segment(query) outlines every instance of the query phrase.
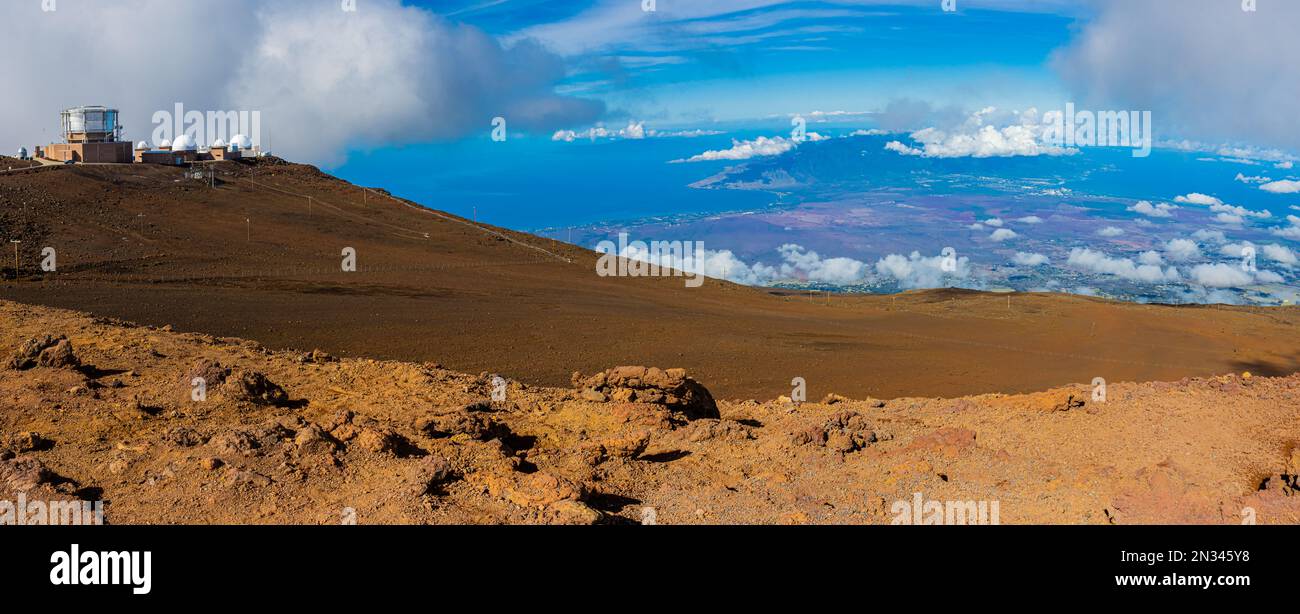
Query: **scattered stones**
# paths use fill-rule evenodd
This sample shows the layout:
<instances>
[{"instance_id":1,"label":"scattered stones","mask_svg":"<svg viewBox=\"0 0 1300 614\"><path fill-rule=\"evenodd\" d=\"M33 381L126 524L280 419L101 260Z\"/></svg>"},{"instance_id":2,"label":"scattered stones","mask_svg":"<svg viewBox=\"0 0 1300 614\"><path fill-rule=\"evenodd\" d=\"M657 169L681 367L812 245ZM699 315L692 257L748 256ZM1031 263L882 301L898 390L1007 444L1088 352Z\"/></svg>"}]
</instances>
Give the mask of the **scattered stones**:
<instances>
[{"instance_id":1,"label":"scattered stones","mask_svg":"<svg viewBox=\"0 0 1300 614\"><path fill-rule=\"evenodd\" d=\"M798 446L810 445L827 448L840 453L845 454L860 450L878 441L877 435L872 424L863 416L857 412L845 411L832 415L822 426L809 426L792 434L791 443Z\"/></svg>"},{"instance_id":2,"label":"scattered stones","mask_svg":"<svg viewBox=\"0 0 1300 614\"><path fill-rule=\"evenodd\" d=\"M725 441L742 441L755 439L751 428L732 420L706 420L695 421L687 438L692 442L702 442L718 440Z\"/></svg>"},{"instance_id":3,"label":"scattered stones","mask_svg":"<svg viewBox=\"0 0 1300 614\"><path fill-rule=\"evenodd\" d=\"M221 454L237 456L254 454L260 446L259 442L247 433L243 431L230 431L213 436L207 445Z\"/></svg>"},{"instance_id":4,"label":"scattered stones","mask_svg":"<svg viewBox=\"0 0 1300 614\"><path fill-rule=\"evenodd\" d=\"M486 441L509 435L509 430L488 417L480 414L455 413L447 415L421 419L416 424L416 429L431 437L444 437L462 435L474 440Z\"/></svg>"},{"instance_id":5,"label":"scattered stones","mask_svg":"<svg viewBox=\"0 0 1300 614\"><path fill-rule=\"evenodd\" d=\"M181 426L171 428L162 435L162 440L167 443L184 448L194 447L203 444L206 440L202 435L193 429Z\"/></svg>"},{"instance_id":6,"label":"scattered stones","mask_svg":"<svg viewBox=\"0 0 1300 614\"><path fill-rule=\"evenodd\" d=\"M833 405L844 402L851 401L848 398L834 393L829 393L821 400L821 404L826 405Z\"/></svg>"},{"instance_id":7,"label":"scattered stones","mask_svg":"<svg viewBox=\"0 0 1300 614\"><path fill-rule=\"evenodd\" d=\"M262 373L249 370L241 370L233 372L220 388L229 398L258 405L271 406L282 406L288 403L289 397L285 390L272 382Z\"/></svg>"},{"instance_id":8,"label":"scattered stones","mask_svg":"<svg viewBox=\"0 0 1300 614\"><path fill-rule=\"evenodd\" d=\"M200 467L206 470L211 471L216 470L225 464L221 459L214 457L207 457L200 460L199 463Z\"/></svg>"},{"instance_id":9,"label":"scattered stones","mask_svg":"<svg viewBox=\"0 0 1300 614\"><path fill-rule=\"evenodd\" d=\"M687 376L684 369L660 369L656 367L624 366L610 369L585 378L575 371L571 380L575 388L581 389L580 398L594 402L645 403L665 406L683 415L689 419L720 418L716 403L711 394L700 384Z\"/></svg>"},{"instance_id":10,"label":"scattered stones","mask_svg":"<svg viewBox=\"0 0 1300 614\"><path fill-rule=\"evenodd\" d=\"M293 440L298 449L304 452L313 454L317 453L326 454L334 452L340 445L319 426L314 423L299 430Z\"/></svg>"}]
</instances>

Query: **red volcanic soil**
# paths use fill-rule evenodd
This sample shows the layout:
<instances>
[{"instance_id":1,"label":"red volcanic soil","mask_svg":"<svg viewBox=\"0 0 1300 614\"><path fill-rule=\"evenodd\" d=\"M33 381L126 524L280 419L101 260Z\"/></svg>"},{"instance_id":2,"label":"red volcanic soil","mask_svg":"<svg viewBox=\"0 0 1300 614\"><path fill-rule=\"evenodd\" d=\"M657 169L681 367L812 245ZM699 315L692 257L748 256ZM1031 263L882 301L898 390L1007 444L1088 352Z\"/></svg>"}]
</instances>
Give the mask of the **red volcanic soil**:
<instances>
[{"instance_id":1,"label":"red volcanic soil","mask_svg":"<svg viewBox=\"0 0 1300 614\"><path fill-rule=\"evenodd\" d=\"M252 341L142 327L79 313L0 301L0 500L106 500L105 520L113 524L206 523L385 524L408 523L914 523L1152 523L1271 524L1300 522L1300 421L1300 377L1219 376L1168 383L1110 383L1102 401L1086 386L1070 386L1028 395L850 400L832 395L815 403L717 401L685 372L628 366L574 378L572 387L552 388L459 373L433 365L330 357L327 353L274 352Z\"/></svg>"}]
</instances>

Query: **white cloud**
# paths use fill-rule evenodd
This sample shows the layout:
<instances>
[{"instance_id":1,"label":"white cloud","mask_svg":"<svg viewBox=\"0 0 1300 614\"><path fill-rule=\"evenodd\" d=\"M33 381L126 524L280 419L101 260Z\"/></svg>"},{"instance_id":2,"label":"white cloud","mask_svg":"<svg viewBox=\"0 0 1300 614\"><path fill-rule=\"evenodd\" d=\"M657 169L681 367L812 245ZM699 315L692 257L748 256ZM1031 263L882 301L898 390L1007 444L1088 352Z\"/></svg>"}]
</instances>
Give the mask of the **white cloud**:
<instances>
[{"instance_id":1,"label":"white cloud","mask_svg":"<svg viewBox=\"0 0 1300 614\"><path fill-rule=\"evenodd\" d=\"M346 150L489 134L493 116L506 117L510 131L550 131L561 126L594 121L604 110L604 103L557 95L553 86L567 76L564 61L532 41L505 45L476 27L451 23L426 9L402 5L399 0L366 0L357 12L341 12L338 2L229 0L216 9L206 3L168 0L59 0L56 11L42 14L37 3L0 2L0 38L8 49L33 50L22 60L5 64L5 92L24 92L20 102L4 102L6 121L0 124L0 143L50 142L59 109L76 104L105 104L120 108L127 138L151 141L153 114L182 102L189 111L260 111L264 145L287 158L328 165L342 163Z\"/></svg>"},{"instance_id":2,"label":"white cloud","mask_svg":"<svg viewBox=\"0 0 1300 614\"><path fill-rule=\"evenodd\" d=\"M737 140L733 139L731 148L724 150L712 150L681 160L674 160L673 163L727 160L737 161L760 157L780 155L796 148L801 143L792 138L780 137L765 137L761 136L753 140ZM808 132L805 140L814 142L825 140L829 138L813 132Z\"/></svg>"},{"instance_id":3,"label":"white cloud","mask_svg":"<svg viewBox=\"0 0 1300 614\"><path fill-rule=\"evenodd\" d=\"M1300 181L1290 180L1279 180L1261 185L1260 189L1270 193L1281 194L1290 194L1300 192Z\"/></svg>"},{"instance_id":4,"label":"white cloud","mask_svg":"<svg viewBox=\"0 0 1300 614\"><path fill-rule=\"evenodd\" d=\"M1243 258L1246 254L1248 249L1254 249L1255 245L1249 241L1244 241L1240 243L1231 243L1221 246L1219 250L1220 255L1227 258L1238 259Z\"/></svg>"},{"instance_id":5,"label":"white cloud","mask_svg":"<svg viewBox=\"0 0 1300 614\"><path fill-rule=\"evenodd\" d=\"M1235 181L1248 184L1265 184L1271 182L1271 178L1264 176L1247 176L1242 173L1238 173L1235 178Z\"/></svg>"},{"instance_id":6,"label":"white cloud","mask_svg":"<svg viewBox=\"0 0 1300 614\"><path fill-rule=\"evenodd\" d=\"M723 134L717 131L699 129L676 131L663 131L646 128L643 122L630 121L626 127L616 130L611 130L599 124L583 131L565 130L556 131L552 136L552 141L574 142L580 140L618 139L637 140L648 138L691 138Z\"/></svg>"},{"instance_id":7,"label":"white cloud","mask_svg":"<svg viewBox=\"0 0 1300 614\"><path fill-rule=\"evenodd\" d=\"M1244 224L1245 220L1242 216L1226 213L1220 213L1213 218L1222 224L1238 226Z\"/></svg>"},{"instance_id":8,"label":"white cloud","mask_svg":"<svg viewBox=\"0 0 1300 614\"><path fill-rule=\"evenodd\" d=\"M690 273L700 273L711 277L748 285L766 285L783 281L806 281L836 285L849 285L862 282L872 267L866 263L845 257L826 258L797 244L786 244L777 249L782 261L776 265L768 265L761 262L750 264L743 261L729 250L706 250L696 259L686 260L676 253L665 253L657 260L651 255L648 244L640 248L634 240L621 255L626 258L656 263L662 266L675 268Z\"/></svg>"},{"instance_id":9,"label":"white cloud","mask_svg":"<svg viewBox=\"0 0 1300 614\"><path fill-rule=\"evenodd\" d=\"M991 241L1000 242L1018 237L1018 233L1006 228L1000 228L991 233L990 237Z\"/></svg>"},{"instance_id":10,"label":"white cloud","mask_svg":"<svg viewBox=\"0 0 1300 614\"><path fill-rule=\"evenodd\" d=\"M1263 247L1262 251L1265 256L1284 265L1293 266L1297 264L1298 259L1296 253L1288 248L1275 243Z\"/></svg>"},{"instance_id":11,"label":"white cloud","mask_svg":"<svg viewBox=\"0 0 1300 614\"><path fill-rule=\"evenodd\" d=\"M1165 245L1165 252L1169 259L1175 262L1183 262L1200 259L1202 255L1200 248L1195 242L1187 239L1174 239L1169 241Z\"/></svg>"},{"instance_id":12,"label":"white cloud","mask_svg":"<svg viewBox=\"0 0 1300 614\"><path fill-rule=\"evenodd\" d=\"M1045 255L1036 253L1021 252L1017 252L1012 261L1019 266L1038 266L1050 263L1050 259Z\"/></svg>"},{"instance_id":13,"label":"white cloud","mask_svg":"<svg viewBox=\"0 0 1300 614\"><path fill-rule=\"evenodd\" d=\"M1128 211L1135 212L1150 217L1168 218L1172 216L1172 211L1179 209L1179 207L1165 203L1153 204L1146 200L1137 202L1135 205L1127 208Z\"/></svg>"},{"instance_id":14,"label":"white cloud","mask_svg":"<svg viewBox=\"0 0 1300 614\"><path fill-rule=\"evenodd\" d=\"M1223 243L1227 241L1226 236L1221 230L1202 229L1194 232L1193 237L1199 240L1212 243Z\"/></svg>"},{"instance_id":15,"label":"white cloud","mask_svg":"<svg viewBox=\"0 0 1300 614\"><path fill-rule=\"evenodd\" d=\"M1293 108L1300 95L1300 65L1292 60L1300 55L1300 37L1295 36L1295 24L1300 22L1300 1L1258 2L1258 13L1242 12L1242 2L1234 0L1105 0L1087 3L1097 11L1094 17L1080 24L1080 30L1070 45L1055 54L1054 65L1066 88L1084 103L1100 108L1151 109L1165 131L1205 141L1243 141L1265 147L1300 150L1300 126L1291 113L1278 111Z\"/></svg>"},{"instance_id":16,"label":"white cloud","mask_svg":"<svg viewBox=\"0 0 1300 614\"><path fill-rule=\"evenodd\" d=\"M1291 225L1284 227L1278 227L1272 228L1270 232L1277 236L1293 240L1300 241L1300 217L1290 214L1287 218Z\"/></svg>"},{"instance_id":17,"label":"white cloud","mask_svg":"<svg viewBox=\"0 0 1300 614\"><path fill-rule=\"evenodd\" d=\"M1014 221L1021 223L1028 224L1039 224L1043 223L1043 219L1040 217L1031 215L1015 219Z\"/></svg>"},{"instance_id":18,"label":"white cloud","mask_svg":"<svg viewBox=\"0 0 1300 614\"><path fill-rule=\"evenodd\" d=\"M1160 253L1155 251L1146 251L1139 254L1137 261L1141 265L1164 266L1164 260Z\"/></svg>"},{"instance_id":19,"label":"white cloud","mask_svg":"<svg viewBox=\"0 0 1300 614\"><path fill-rule=\"evenodd\" d=\"M973 157L978 158L1049 155L1053 156L1072 155L1079 150L1057 146L1044 141L1045 124L1041 123L1036 109L1031 109L1016 116L1017 122L1000 128L987 122L998 113L996 108L989 107L969 116L961 126L952 130L946 130L930 127L911 133L910 138L921 146L917 148L897 140L887 143L885 149L905 155L938 158Z\"/></svg>"},{"instance_id":20,"label":"white cloud","mask_svg":"<svg viewBox=\"0 0 1300 614\"><path fill-rule=\"evenodd\" d=\"M1255 276L1238 265L1232 265L1221 263L1198 265L1192 268L1190 273L1192 281L1199 285L1217 288L1243 287L1255 284Z\"/></svg>"},{"instance_id":21,"label":"white cloud","mask_svg":"<svg viewBox=\"0 0 1300 614\"><path fill-rule=\"evenodd\" d=\"M902 289L945 288L949 279L967 279L971 273L968 257L953 258L951 271L944 271L944 260L943 256L925 257L915 251L906 257L896 254L892 254L880 259L874 266L878 274L896 281Z\"/></svg>"},{"instance_id":22,"label":"white cloud","mask_svg":"<svg viewBox=\"0 0 1300 614\"><path fill-rule=\"evenodd\" d=\"M1247 218L1251 217L1263 219L1271 218L1272 214L1267 211L1258 211L1252 210L1242 207L1224 204L1215 204L1210 206L1210 211L1223 213L1242 218Z\"/></svg>"},{"instance_id":23,"label":"white cloud","mask_svg":"<svg viewBox=\"0 0 1300 614\"><path fill-rule=\"evenodd\" d=\"M1073 248L1067 261L1070 266L1089 272L1115 276L1131 281L1155 284L1180 281L1181 277L1177 269L1173 267L1163 269L1158 266L1147 264L1140 265L1127 258L1111 258L1100 252L1085 248Z\"/></svg>"},{"instance_id":24,"label":"white cloud","mask_svg":"<svg viewBox=\"0 0 1300 614\"><path fill-rule=\"evenodd\" d=\"M1004 223L1000 218L992 218L983 222L985 225L997 228L1003 227Z\"/></svg>"},{"instance_id":25,"label":"white cloud","mask_svg":"<svg viewBox=\"0 0 1300 614\"><path fill-rule=\"evenodd\" d=\"M1175 202L1210 206L1223 204L1223 201L1215 197L1199 193L1189 193L1191 194L1176 196Z\"/></svg>"},{"instance_id":26,"label":"white cloud","mask_svg":"<svg viewBox=\"0 0 1300 614\"><path fill-rule=\"evenodd\" d=\"M1118 227L1108 226L1097 231L1097 235L1104 237L1115 237L1123 235L1124 231Z\"/></svg>"}]
</instances>

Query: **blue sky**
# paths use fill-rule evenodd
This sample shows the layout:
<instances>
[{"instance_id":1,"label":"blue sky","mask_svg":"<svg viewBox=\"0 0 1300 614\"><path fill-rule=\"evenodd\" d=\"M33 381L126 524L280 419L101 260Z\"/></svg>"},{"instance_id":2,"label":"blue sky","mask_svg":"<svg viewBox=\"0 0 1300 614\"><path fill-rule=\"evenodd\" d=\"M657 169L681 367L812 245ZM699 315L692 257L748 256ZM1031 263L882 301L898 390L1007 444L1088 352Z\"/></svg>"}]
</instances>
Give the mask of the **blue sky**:
<instances>
[{"instance_id":1,"label":"blue sky","mask_svg":"<svg viewBox=\"0 0 1300 614\"><path fill-rule=\"evenodd\" d=\"M921 98L939 106L979 100L981 105L1015 106L1057 103L1061 97L1060 84L1047 64L1053 51L1068 42L1076 15L1049 11L1017 12L960 7L954 14L942 11L938 0L906 6L875 2L707 2L682 10L683 3L658 1L655 13L644 13L636 0L609 2L545 2L534 0L468 0L456 2L420 2L450 20L474 25L508 42L534 36L565 57L569 73L556 87L566 94L600 99L607 103L607 119L635 118L666 126L762 118L769 115L820 110L862 111L881 108L895 97Z\"/></svg>"}]
</instances>

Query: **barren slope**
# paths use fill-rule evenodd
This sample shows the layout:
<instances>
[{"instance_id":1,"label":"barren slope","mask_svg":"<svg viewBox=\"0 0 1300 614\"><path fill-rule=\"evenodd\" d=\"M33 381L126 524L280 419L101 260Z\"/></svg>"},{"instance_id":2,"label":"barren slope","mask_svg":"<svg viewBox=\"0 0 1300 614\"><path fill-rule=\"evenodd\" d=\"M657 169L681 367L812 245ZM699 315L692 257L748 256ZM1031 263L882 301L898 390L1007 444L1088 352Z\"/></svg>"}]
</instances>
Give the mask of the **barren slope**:
<instances>
[{"instance_id":1,"label":"barren slope","mask_svg":"<svg viewBox=\"0 0 1300 614\"><path fill-rule=\"evenodd\" d=\"M436 362L466 372L492 370L533 384L563 385L573 370L588 372L619 364L673 364L686 368L727 398L789 394L792 377L805 377L812 397L833 391L854 396L943 395L1027 391L1101 377L1111 381L1150 381L1238 372L1275 375L1294 373L1300 361L1297 309L1141 306L1066 295L992 295L955 291L914 292L896 297L793 296L709 280L701 289L685 289L681 279L600 278L595 274L593 253L553 241L478 225L357 188L308 167L267 160L222 164L215 190L175 169L143 165L53 167L0 175L0 235L22 238L20 282L0 284L0 297L214 334L249 337L276 348L320 348L339 355ZM41 276L34 268L45 245L57 249L58 272ZM359 272L340 272L341 250L357 249ZM12 255L0 259L12 273Z\"/></svg>"}]
</instances>

